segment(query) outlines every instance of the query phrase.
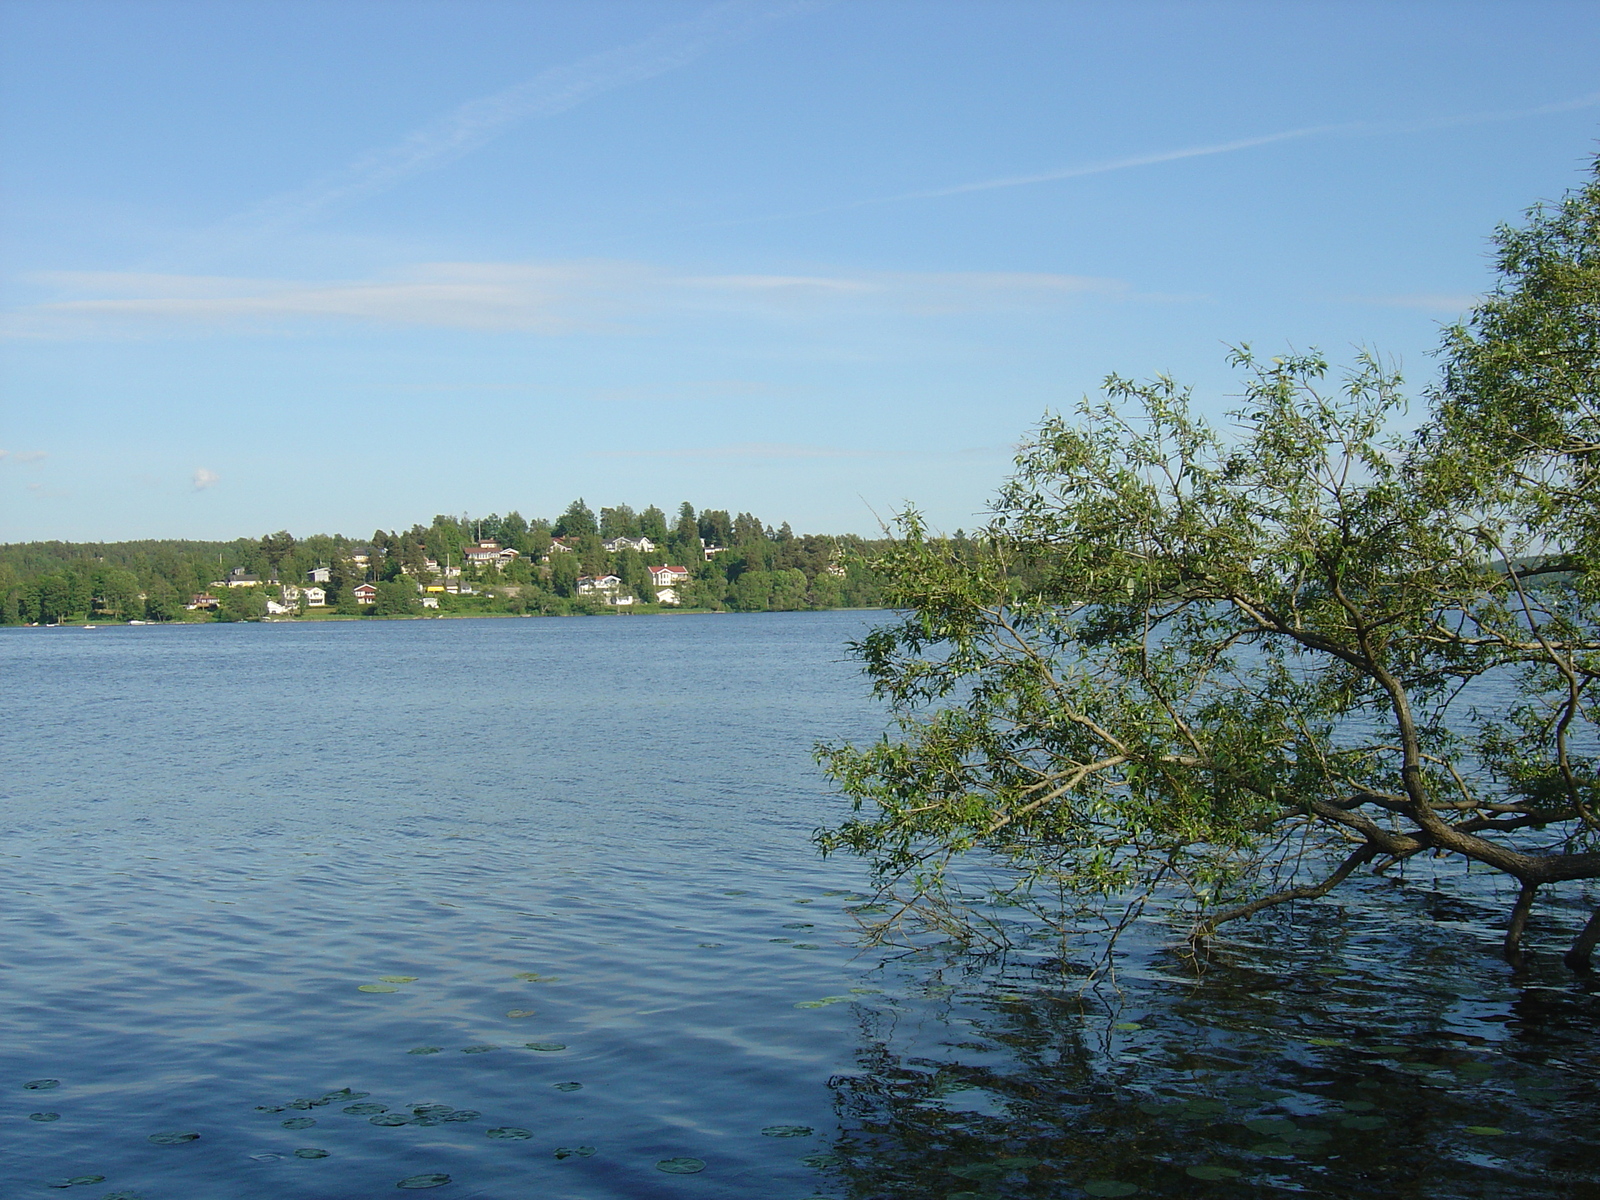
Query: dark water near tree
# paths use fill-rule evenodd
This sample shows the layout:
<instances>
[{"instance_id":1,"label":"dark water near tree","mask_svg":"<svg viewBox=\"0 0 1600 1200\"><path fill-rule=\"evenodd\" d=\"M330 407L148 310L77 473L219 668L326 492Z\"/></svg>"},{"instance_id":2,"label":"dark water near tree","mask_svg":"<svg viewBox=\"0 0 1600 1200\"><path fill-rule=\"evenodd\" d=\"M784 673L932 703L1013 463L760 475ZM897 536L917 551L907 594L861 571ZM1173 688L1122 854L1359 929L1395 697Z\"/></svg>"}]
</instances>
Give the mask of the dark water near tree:
<instances>
[{"instance_id":1,"label":"dark water near tree","mask_svg":"<svg viewBox=\"0 0 1600 1200\"><path fill-rule=\"evenodd\" d=\"M841 649L873 616L821 614L1 631L0 822L7 888L0 956L0 1196L110 1196L338 1200L394 1194L400 1180L463 1199L1073 1197L1082 1195L1468 1197L1600 1196L1600 1005L1554 965L1582 912L1579 891L1539 910L1533 976L1515 981L1493 954L1504 906L1488 880L1437 890L1423 875L1383 882L1234 931L1198 977L1153 928L1131 941L1116 988L1084 992L1040 947L981 964L936 946L907 957L855 948L850 911L868 899L859 863L816 860L807 835L839 812L808 757L815 739L870 736L882 725ZM706 1164L688 1175L658 1169L681 1158Z\"/></svg>"}]
</instances>

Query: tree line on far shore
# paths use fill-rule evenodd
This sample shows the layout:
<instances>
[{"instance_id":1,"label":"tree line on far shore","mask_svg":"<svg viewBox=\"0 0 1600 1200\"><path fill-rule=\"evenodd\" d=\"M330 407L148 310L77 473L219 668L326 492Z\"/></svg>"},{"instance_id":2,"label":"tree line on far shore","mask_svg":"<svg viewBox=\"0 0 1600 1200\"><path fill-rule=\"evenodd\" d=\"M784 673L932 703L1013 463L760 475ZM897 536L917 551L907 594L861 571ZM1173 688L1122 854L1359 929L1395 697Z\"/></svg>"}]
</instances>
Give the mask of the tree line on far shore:
<instances>
[{"instance_id":1,"label":"tree line on far shore","mask_svg":"<svg viewBox=\"0 0 1600 1200\"><path fill-rule=\"evenodd\" d=\"M251 620L266 616L268 599L289 603L305 616L332 613L390 616L421 613L422 588L450 587L432 592L444 613L561 614L613 610L604 597L580 592L579 578L616 575L616 595L646 606L658 601L649 568L670 565L685 567L689 577L674 588L679 607L705 610L770 611L874 606L881 598L876 574L864 563L875 544L855 536L795 535L787 522L775 529L750 514L681 506L673 519L654 505L638 512L626 505L600 508L598 515L579 498L554 520L525 518L516 511L479 517L441 515L403 531L376 530L367 540L323 533L299 538L286 531L223 542L162 539L104 543L36 542L0 545L0 624L48 624L80 620ZM327 568L325 608L311 608L283 587L304 587L315 568ZM494 542L518 554L501 565L469 563L465 552L482 542ZM619 538L651 540L655 550L604 547ZM359 603L354 589L365 582L376 587L375 603ZM215 597L216 608L190 609L197 595ZM248 587L215 586L241 576L261 581Z\"/></svg>"}]
</instances>

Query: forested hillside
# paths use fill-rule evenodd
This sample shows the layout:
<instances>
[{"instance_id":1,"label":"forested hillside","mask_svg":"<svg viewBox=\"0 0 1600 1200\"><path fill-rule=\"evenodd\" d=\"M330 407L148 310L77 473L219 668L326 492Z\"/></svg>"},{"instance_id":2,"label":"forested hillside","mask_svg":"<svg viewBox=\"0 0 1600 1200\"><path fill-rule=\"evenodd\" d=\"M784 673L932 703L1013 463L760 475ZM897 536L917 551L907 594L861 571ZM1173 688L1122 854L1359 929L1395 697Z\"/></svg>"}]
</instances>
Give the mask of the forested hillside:
<instances>
[{"instance_id":1,"label":"forested hillside","mask_svg":"<svg viewBox=\"0 0 1600 1200\"><path fill-rule=\"evenodd\" d=\"M795 535L786 522L775 529L747 513L695 509L685 502L672 519L654 505L638 513L625 505L592 511L580 498L554 520L495 514L479 518L442 516L400 532L378 530L366 539L324 534L296 537L286 531L225 542L154 540L107 543L35 542L0 546L0 624L22 624L85 620L251 620L287 608L296 616L415 614L437 606L439 613L569 613L655 606L659 600L684 609L755 611L872 606L879 598L877 579L860 559L872 545L854 536ZM681 566L688 574L666 593L654 586L650 567ZM502 551L494 562L468 561L490 543ZM617 544L617 539L647 540L651 548ZM313 601L300 593L311 582Z\"/></svg>"}]
</instances>

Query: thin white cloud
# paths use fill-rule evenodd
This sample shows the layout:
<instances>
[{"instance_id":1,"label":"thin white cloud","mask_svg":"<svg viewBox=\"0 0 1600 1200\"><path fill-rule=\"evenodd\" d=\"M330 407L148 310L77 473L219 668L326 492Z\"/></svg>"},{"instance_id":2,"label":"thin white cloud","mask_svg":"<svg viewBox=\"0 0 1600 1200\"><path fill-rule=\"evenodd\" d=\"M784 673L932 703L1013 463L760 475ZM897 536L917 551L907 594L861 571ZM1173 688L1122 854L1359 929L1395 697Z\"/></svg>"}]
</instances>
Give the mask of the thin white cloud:
<instances>
[{"instance_id":1,"label":"thin white cloud","mask_svg":"<svg viewBox=\"0 0 1600 1200\"><path fill-rule=\"evenodd\" d=\"M48 457L47 452L41 451L11 452L0 451L0 459L10 458L14 463L27 464L40 462Z\"/></svg>"},{"instance_id":2,"label":"thin white cloud","mask_svg":"<svg viewBox=\"0 0 1600 1200\"><path fill-rule=\"evenodd\" d=\"M219 482L221 477L217 472L203 467L195 469L192 478L192 489L197 492L211 488Z\"/></svg>"},{"instance_id":3,"label":"thin white cloud","mask_svg":"<svg viewBox=\"0 0 1600 1200\"><path fill-rule=\"evenodd\" d=\"M874 457L873 452L832 447L784 443L740 443L720 446L640 450L615 450L594 452L597 457L702 459L721 460L760 460Z\"/></svg>"},{"instance_id":4,"label":"thin white cloud","mask_svg":"<svg viewBox=\"0 0 1600 1200\"><path fill-rule=\"evenodd\" d=\"M1330 135L1365 136L1420 132L1469 125L1500 122L1584 109L1600 105L1600 91L1565 100L1528 108L1464 114L1402 122L1346 122L1306 126L1264 134L1128 156L1031 173L1025 173L861 199L821 207L722 222L713 225L737 225L824 215L863 207L1005 189L1093 176L1190 159L1233 153L1277 143Z\"/></svg>"},{"instance_id":5,"label":"thin white cloud","mask_svg":"<svg viewBox=\"0 0 1600 1200\"><path fill-rule=\"evenodd\" d=\"M465 156L521 122L565 112L600 94L682 68L717 48L749 37L768 24L819 7L823 0L788 0L782 3L724 0L690 19L667 26L638 41L544 71L517 85L473 99L417 128L396 143L368 150L342 169L300 188L271 197L223 222L212 233L260 234L301 224L330 209L378 194L417 174L438 168Z\"/></svg>"},{"instance_id":6,"label":"thin white cloud","mask_svg":"<svg viewBox=\"0 0 1600 1200\"><path fill-rule=\"evenodd\" d=\"M625 320L769 314L782 319L835 314L935 314L1068 303L1088 295L1117 300L1171 300L1137 294L1125 281L1049 273L1001 272L862 272L833 275L679 275L643 264L603 261L560 263L437 263L416 265L387 278L331 282L149 274L55 273L31 277L65 298L12 312L5 331L12 337L147 336L221 329L265 330L319 328L360 323L376 326L525 332L545 335L628 330Z\"/></svg>"}]
</instances>

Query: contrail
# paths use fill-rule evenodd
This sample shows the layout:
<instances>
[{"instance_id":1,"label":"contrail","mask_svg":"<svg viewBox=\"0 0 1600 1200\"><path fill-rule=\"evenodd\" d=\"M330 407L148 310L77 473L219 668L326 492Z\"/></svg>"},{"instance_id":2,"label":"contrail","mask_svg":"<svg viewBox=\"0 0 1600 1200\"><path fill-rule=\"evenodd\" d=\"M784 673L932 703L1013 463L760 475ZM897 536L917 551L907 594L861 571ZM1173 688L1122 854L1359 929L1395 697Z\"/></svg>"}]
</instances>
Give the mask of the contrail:
<instances>
[{"instance_id":1,"label":"contrail","mask_svg":"<svg viewBox=\"0 0 1600 1200\"><path fill-rule=\"evenodd\" d=\"M665 27L638 41L547 70L505 90L471 100L414 130L398 143L368 151L342 169L298 189L274 196L219 223L212 232L263 233L300 224L331 208L377 194L416 174L443 166L480 147L518 123L567 111L599 94L677 70L721 46L747 38L766 25L821 6L829 0L790 0L784 3L757 3L752 0L724 0L692 19Z\"/></svg>"},{"instance_id":2,"label":"contrail","mask_svg":"<svg viewBox=\"0 0 1600 1200\"><path fill-rule=\"evenodd\" d=\"M1600 91L1564 101L1523 109L1457 115L1406 122L1353 122L1316 125L1221 142L1148 153L1031 174L1011 176L855 200L829 206L715 223L733 225L783 220L847 211L862 207L1032 185L1047 182L1092 176L1179 160L1229 153L1274 143L1327 135L1364 136L1417 132L1443 128L1511 120L1600 106Z\"/></svg>"}]
</instances>

